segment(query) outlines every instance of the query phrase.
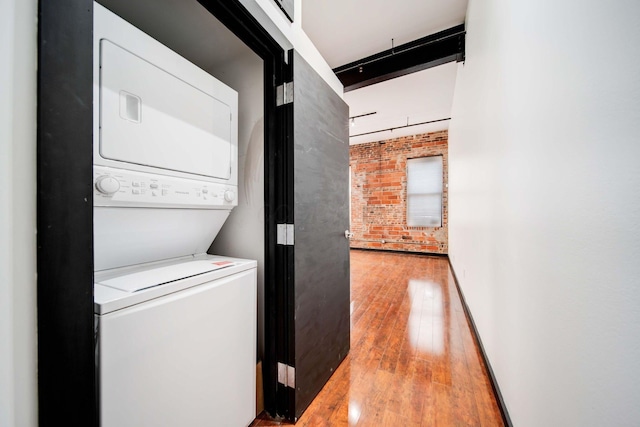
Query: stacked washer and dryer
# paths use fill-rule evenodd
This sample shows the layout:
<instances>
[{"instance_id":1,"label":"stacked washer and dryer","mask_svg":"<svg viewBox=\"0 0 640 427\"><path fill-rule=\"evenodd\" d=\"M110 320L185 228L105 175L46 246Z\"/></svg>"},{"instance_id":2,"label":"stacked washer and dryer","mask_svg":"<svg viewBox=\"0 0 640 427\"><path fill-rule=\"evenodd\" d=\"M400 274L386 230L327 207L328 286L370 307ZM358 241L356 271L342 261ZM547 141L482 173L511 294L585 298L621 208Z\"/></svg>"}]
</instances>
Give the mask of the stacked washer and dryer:
<instances>
[{"instance_id":1,"label":"stacked washer and dryer","mask_svg":"<svg viewBox=\"0 0 640 427\"><path fill-rule=\"evenodd\" d=\"M151 426L247 426L255 418L256 316L256 261L209 255L205 253L237 202L237 93L166 47L100 5L94 3L94 217L96 360L100 423L102 427Z\"/></svg>"}]
</instances>

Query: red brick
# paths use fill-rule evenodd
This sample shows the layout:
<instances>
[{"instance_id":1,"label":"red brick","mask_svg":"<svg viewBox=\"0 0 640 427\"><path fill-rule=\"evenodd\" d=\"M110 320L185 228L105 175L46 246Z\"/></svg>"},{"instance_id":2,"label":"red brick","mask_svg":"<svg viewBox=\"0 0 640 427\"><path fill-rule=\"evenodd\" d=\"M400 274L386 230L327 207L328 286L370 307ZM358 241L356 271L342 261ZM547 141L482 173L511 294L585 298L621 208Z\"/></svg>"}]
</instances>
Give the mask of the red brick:
<instances>
[{"instance_id":1,"label":"red brick","mask_svg":"<svg viewBox=\"0 0 640 427\"><path fill-rule=\"evenodd\" d=\"M442 155L446 183L448 163L447 147L448 139L447 130L431 133L391 139L384 141L350 146L350 164L352 172L352 222L351 227L355 235L351 242L352 247L428 252L446 253L448 248L447 227L448 219L447 204L448 198L446 185L443 196L443 227L433 228L410 228L406 226L406 159L437 155ZM381 244L382 238L387 243Z\"/></svg>"}]
</instances>

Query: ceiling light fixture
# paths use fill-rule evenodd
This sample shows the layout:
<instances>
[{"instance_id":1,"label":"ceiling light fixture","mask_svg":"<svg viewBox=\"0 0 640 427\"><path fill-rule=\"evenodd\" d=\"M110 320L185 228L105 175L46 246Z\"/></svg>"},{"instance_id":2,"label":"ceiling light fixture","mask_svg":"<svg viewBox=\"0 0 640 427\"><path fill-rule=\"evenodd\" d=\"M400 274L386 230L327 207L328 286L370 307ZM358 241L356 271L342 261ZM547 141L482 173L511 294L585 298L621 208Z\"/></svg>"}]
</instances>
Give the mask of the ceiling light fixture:
<instances>
[{"instance_id":1,"label":"ceiling light fixture","mask_svg":"<svg viewBox=\"0 0 640 427\"><path fill-rule=\"evenodd\" d=\"M377 112L368 112L370 113L366 113L349 117L349 119L351 122L351 126L354 127L355 125L355 118L358 118L367 116L377 114Z\"/></svg>"}]
</instances>

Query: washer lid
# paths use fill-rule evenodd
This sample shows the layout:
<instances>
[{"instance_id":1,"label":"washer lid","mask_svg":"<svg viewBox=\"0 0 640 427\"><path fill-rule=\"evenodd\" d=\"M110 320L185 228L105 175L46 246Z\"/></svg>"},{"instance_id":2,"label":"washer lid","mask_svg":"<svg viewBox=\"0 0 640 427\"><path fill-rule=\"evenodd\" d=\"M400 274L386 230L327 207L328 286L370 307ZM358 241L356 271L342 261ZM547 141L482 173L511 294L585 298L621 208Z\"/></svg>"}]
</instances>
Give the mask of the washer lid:
<instances>
[{"instance_id":1,"label":"washer lid","mask_svg":"<svg viewBox=\"0 0 640 427\"><path fill-rule=\"evenodd\" d=\"M202 260L196 260L188 262L137 272L98 282L99 284L130 293L132 293L157 286L220 269L235 266L236 262L225 260L220 261Z\"/></svg>"},{"instance_id":2,"label":"washer lid","mask_svg":"<svg viewBox=\"0 0 640 427\"><path fill-rule=\"evenodd\" d=\"M105 315L116 312L122 309L151 301L175 293L207 283L230 277L257 268L256 260L250 260L204 254L180 258L96 272L94 290L94 312L98 315ZM138 284L131 286L127 284L139 280ZM159 278L151 281L152 276ZM138 274L148 272L152 274ZM159 284L154 287L153 283Z\"/></svg>"}]
</instances>

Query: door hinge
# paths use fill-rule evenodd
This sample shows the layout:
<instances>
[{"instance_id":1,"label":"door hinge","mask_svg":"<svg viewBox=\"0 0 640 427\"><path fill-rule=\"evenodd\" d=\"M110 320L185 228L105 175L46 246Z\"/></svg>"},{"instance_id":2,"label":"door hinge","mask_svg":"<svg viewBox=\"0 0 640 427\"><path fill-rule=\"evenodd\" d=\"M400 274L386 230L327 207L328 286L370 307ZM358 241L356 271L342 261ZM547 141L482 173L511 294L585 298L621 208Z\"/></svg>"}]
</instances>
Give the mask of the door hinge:
<instances>
[{"instance_id":1,"label":"door hinge","mask_svg":"<svg viewBox=\"0 0 640 427\"><path fill-rule=\"evenodd\" d=\"M277 224L277 244L282 245L294 245L294 224Z\"/></svg>"},{"instance_id":2,"label":"door hinge","mask_svg":"<svg viewBox=\"0 0 640 427\"><path fill-rule=\"evenodd\" d=\"M293 103L293 95L294 97L293 88L293 82L288 82L281 85L277 86L276 91L276 105L281 106L287 104Z\"/></svg>"},{"instance_id":3,"label":"door hinge","mask_svg":"<svg viewBox=\"0 0 640 427\"><path fill-rule=\"evenodd\" d=\"M295 389L295 368L282 363L278 362L278 382L288 387Z\"/></svg>"}]
</instances>

